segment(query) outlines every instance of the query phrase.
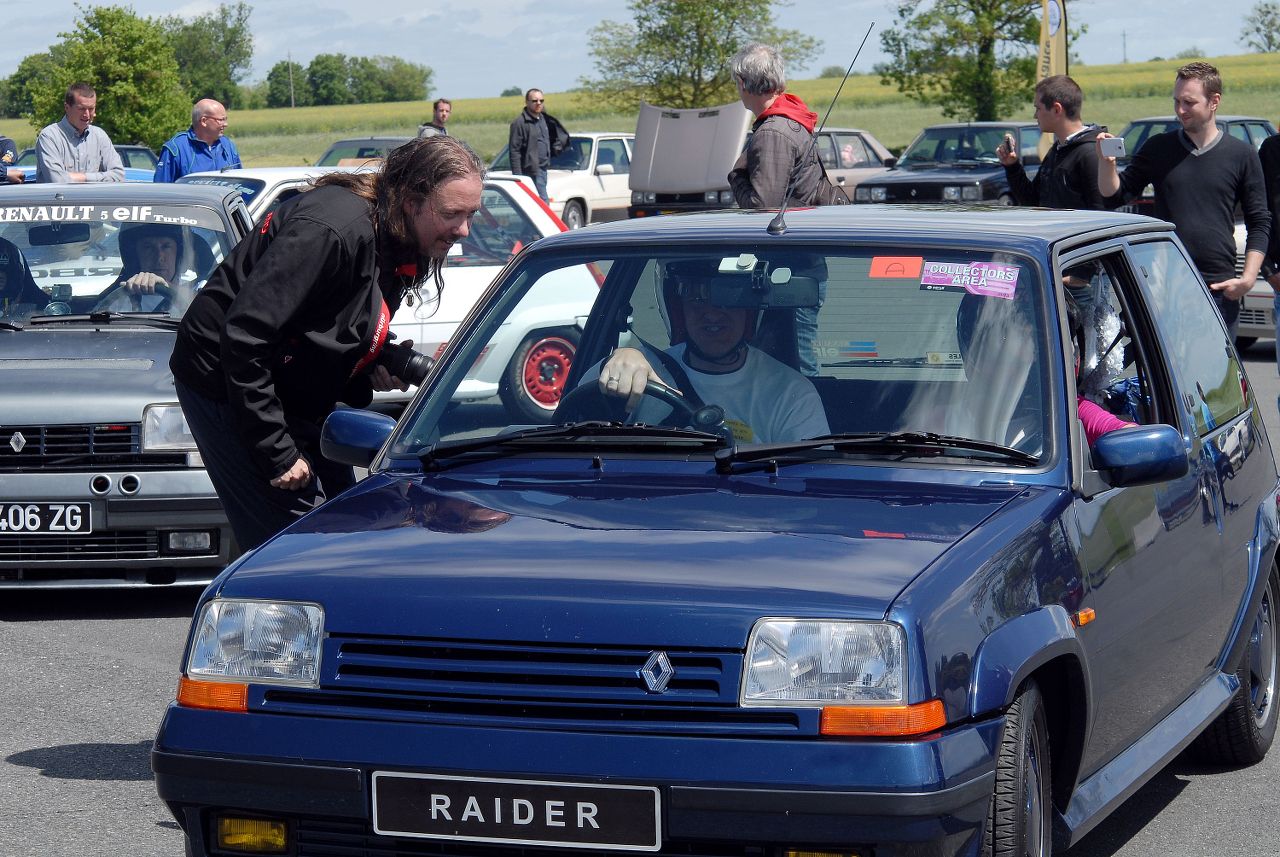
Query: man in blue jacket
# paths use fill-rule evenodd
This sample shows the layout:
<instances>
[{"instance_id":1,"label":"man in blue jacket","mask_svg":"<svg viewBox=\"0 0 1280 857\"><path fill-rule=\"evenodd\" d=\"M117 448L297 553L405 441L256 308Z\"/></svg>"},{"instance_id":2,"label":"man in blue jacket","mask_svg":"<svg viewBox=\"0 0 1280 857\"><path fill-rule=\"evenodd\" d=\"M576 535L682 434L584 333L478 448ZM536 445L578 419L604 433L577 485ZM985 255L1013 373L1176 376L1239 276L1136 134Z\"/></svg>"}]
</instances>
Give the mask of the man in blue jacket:
<instances>
[{"instance_id":1,"label":"man in blue jacket","mask_svg":"<svg viewBox=\"0 0 1280 857\"><path fill-rule=\"evenodd\" d=\"M215 171L243 166L233 141L224 136L228 122L226 108L214 99L202 99L195 104L192 111L192 124L190 128L177 134L163 145L154 177L154 182L172 182L180 177L194 172Z\"/></svg>"}]
</instances>

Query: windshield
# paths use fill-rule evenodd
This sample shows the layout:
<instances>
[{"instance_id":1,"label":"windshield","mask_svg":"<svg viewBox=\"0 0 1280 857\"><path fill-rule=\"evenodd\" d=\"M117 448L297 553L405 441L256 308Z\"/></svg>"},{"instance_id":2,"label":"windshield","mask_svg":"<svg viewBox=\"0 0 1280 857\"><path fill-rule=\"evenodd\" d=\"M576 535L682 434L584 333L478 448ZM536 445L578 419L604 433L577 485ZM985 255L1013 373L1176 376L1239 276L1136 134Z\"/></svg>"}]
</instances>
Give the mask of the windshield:
<instances>
[{"instance_id":1,"label":"windshield","mask_svg":"<svg viewBox=\"0 0 1280 857\"><path fill-rule=\"evenodd\" d=\"M522 427L596 420L618 420L719 432L693 416L700 407L715 406L723 411L723 430L740 448L755 444L784 443L833 433L930 432L998 444L1038 457L1045 443L1046 336L1037 267L1027 258L988 251L886 246L861 249L733 245L693 252L669 248L579 256L527 256L507 277L468 337L459 341L429 394L406 417L394 455L415 454L438 442L482 439ZM640 373L634 410L618 388L618 376L634 379ZM673 397L643 383L649 371L678 393Z\"/></svg>"},{"instance_id":2,"label":"windshield","mask_svg":"<svg viewBox=\"0 0 1280 857\"><path fill-rule=\"evenodd\" d=\"M158 312L180 318L194 294L233 245L221 216L212 209L193 205L74 205L0 206L0 317L11 322L24 322L34 315L61 315L102 310L124 312Z\"/></svg>"},{"instance_id":3,"label":"windshield","mask_svg":"<svg viewBox=\"0 0 1280 857\"><path fill-rule=\"evenodd\" d=\"M592 138L573 136L564 150L552 158L549 165L551 169L574 170L585 169L590 164L592 143Z\"/></svg>"},{"instance_id":4,"label":"windshield","mask_svg":"<svg viewBox=\"0 0 1280 857\"><path fill-rule=\"evenodd\" d=\"M908 148L900 159L900 163L988 163L995 164L999 162L996 152L1006 134L1013 134L1016 141L1019 129L1012 127L943 126L925 129Z\"/></svg>"},{"instance_id":5,"label":"windshield","mask_svg":"<svg viewBox=\"0 0 1280 857\"><path fill-rule=\"evenodd\" d=\"M386 157L387 153L409 139L403 140L385 140L373 139L342 141L335 143L325 152L317 163L318 166L377 166L380 161Z\"/></svg>"},{"instance_id":6,"label":"windshield","mask_svg":"<svg viewBox=\"0 0 1280 857\"><path fill-rule=\"evenodd\" d=\"M239 191L246 205L252 207L253 201L266 185L264 180L239 176L221 175L217 176L207 175L187 175L176 179L177 183L207 185L234 189Z\"/></svg>"}]
</instances>

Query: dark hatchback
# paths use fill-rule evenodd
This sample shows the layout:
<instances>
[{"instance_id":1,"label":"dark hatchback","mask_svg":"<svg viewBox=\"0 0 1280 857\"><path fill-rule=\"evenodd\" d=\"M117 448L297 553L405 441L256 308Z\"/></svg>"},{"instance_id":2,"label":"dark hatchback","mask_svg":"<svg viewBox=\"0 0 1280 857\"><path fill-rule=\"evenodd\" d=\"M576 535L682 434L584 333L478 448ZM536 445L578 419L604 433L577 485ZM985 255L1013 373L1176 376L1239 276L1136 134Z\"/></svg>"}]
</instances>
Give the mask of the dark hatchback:
<instances>
[{"instance_id":1,"label":"dark hatchback","mask_svg":"<svg viewBox=\"0 0 1280 857\"><path fill-rule=\"evenodd\" d=\"M995 152L1007 133L1018 142L1023 163L1029 177L1034 177L1040 161L1037 147L1041 136L1038 126L1033 123L972 122L936 125L925 128L909 146L886 175L864 181L854 189L854 203L990 203L1012 205L1007 178Z\"/></svg>"},{"instance_id":2,"label":"dark hatchback","mask_svg":"<svg viewBox=\"0 0 1280 857\"><path fill-rule=\"evenodd\" d=\"M730 212L605 224L536 241L512 262L466 320L398 425L374 413L340 410L324 426L326 455L371 468L369 477L228 568L200 598L182 662L178 698L165 712L151 758L158 788L197 854L505 855L628 850L670 855L1044 855L1076 841L1190 744L1216 763L1258 762L1276 728L1277 474L1257 403L1216 311L1169 224L1123 213L857 206L791 211L779 236L768 212ZM558 410L541 425L511 425L500 405L454 399L509 320L543 300L574 269L602 275ZM760 412L734 401L742 386L679 366L692 343L736 323L751 331L750 366L786 380L754 397ZM641 351L661 377L626 420L597 382L601 361L623 344ZM1078 397L1135 424L1087 442ZM798 423L786 401L791 395L821 408ZM811 351L818 374L799 375L800 349ZM1062 272L1079 277L1069 313Z\"/></svg>"}]
</instances>

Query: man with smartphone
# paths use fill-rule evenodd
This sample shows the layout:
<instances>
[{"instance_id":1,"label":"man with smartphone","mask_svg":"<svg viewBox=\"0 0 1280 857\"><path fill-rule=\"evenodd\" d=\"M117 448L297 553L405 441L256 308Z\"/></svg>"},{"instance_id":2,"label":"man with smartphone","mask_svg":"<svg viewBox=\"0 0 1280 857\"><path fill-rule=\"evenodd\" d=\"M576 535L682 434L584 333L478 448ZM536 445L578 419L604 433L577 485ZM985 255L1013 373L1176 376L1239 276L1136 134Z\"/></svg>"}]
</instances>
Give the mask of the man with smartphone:
<instances>
[{"instance_id":1,"label":"man with smartphone","mask_svg":"<svg viewBox=\"0 0 1280 857\"><path fill-rule=\"evenodd\" d=\"M1105 128L1083 122L1080 115L1084 94L1074 80L1065 75L1052 75L1036 83L1034 99L1034 115L1041 132L1054 134L1055 143L1045 156L1034 179L1029 179L1019 157L1018 144L1009 134L996 152L1009 180L1011 194L1016 204L1069 209L1101 209L1105 206L1097 185L1097 153L1093 142Z\"/></svg>"},{"instance_id":2,"label":"man with smartphone","mask_svg":"<svg viewBox=\"0 0 1280 857\"><path fill-rule=\"evenodd\" d=\"M1154 187L1154 216L1173 222L1177 233L1211 291L1233 340L1237 332L1240 301L1256 281L1267 251L1271 225L1261 163L1253 145L1227 135L1215 122L1222 95L1222 83L1218 70L1206 62L1192 62L1179 69L1174 84L1174 106L1181 128L1148 139L1121 174L1117 172L1115 157L1100 150L1110 134L1099 134L1097 184L1108 208L1115 208L1139 196L1149 183ZM1243 211L1247 233L1244 271L1236 276L1235 212L1238 205Z\"/></svg>"}]
</instances>

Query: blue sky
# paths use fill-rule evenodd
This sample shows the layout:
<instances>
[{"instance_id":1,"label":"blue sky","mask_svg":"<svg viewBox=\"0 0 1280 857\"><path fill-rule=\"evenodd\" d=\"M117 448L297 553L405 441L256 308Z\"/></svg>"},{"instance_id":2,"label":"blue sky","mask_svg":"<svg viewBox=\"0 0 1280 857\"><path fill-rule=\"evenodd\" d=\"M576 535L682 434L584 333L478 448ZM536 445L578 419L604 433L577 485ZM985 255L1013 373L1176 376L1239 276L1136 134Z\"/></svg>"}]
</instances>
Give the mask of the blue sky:
<instances>
[{"instance_id":1,"label":"blue sky","mask_svg":"<svg viewBox=\"0 0 1280 857\"><path fill-rule=\"evenodd\" d=\"M361 56L394 55L434 68L437 93L458 98L494 96L506 88L538 86L550 92L566 90L594 71L585 38L590 28L604 19L628 21L627 0L381 0L364 4L341 0L251 0L256 62L249 79L262 79L273 64L289 56L305 65L316 53L335 52ZM1210 15L1201 4L1162 0L1066 0L1072 25L1086 24L1089 30L1072 48L1086 63L1097 64L1172 55L1195 46L1208 56L1243 53L1239 37L1243 19L1257 0L1217 0ZM846 66L869 23L877 24L856 69L865 71L884 59L877 34L893 24L893 0L800 0L777 9L778 24L822 39L822 53L808 69L790 70L794 77L811 77L828 64ZM60 40L59 33L71 30L76 12L72 3L37 4L34 0L21 0L6 18L5 37L0 45L0 76L11 74L23 57ZM217 8L215 0L100 0L132 7L140 16L197 15Z\"/></svg>"}]
</instances>

